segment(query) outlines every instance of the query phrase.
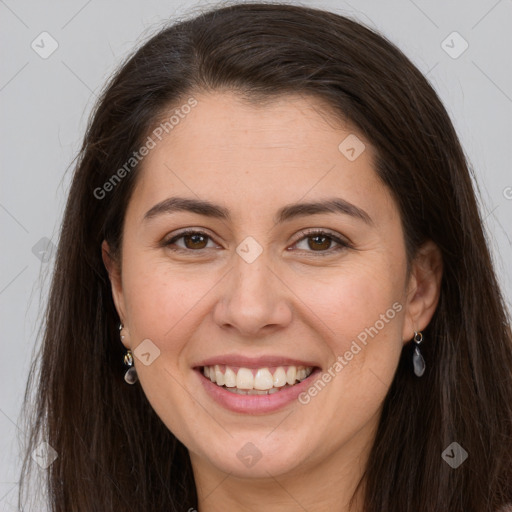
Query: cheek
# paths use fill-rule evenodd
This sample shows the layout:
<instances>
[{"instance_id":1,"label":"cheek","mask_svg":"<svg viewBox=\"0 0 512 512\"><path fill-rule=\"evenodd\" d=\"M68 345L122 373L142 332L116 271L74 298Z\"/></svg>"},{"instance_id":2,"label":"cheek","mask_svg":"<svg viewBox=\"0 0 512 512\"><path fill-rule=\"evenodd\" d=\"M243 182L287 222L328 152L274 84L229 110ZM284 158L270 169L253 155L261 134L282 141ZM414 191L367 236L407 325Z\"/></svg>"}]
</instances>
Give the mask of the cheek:
<instances>
[{"instance_id":1,"label":"cheek","mask_svg":"<svg viewBox=\"0 0 512 512\"><path fill-rule=\"evenodd\" d=\"M354 395L362 398L362 394L367 393L371 394L371 387L379 380L387 386L391 383L402 348L401 336L403 311L402 296L403 287L402 276L403 271L396 263L391 271L390 266L384 259L375 258L373 262L349 265L344 269L338 268L327 277L316 279L303 279L296 282L301 283L297 291L297 295L306 298L305 303L311 312L309 316L314 324L318 336L327 347L330 354L328 366L336 376L337 385L353 389ZM332 368L337 360L338 364Z\"/></svg>"},{"instance_id":2,"label":"cheek","mask_svg":"<svg viewBox=\"0 0 512 512\"><path fill-rule=\"evenodd\" d=\"M204 413L199 404L183 389L187 387L189 369L186 365L187 358L183 357L197 329L198 313L201 307L201 301L212 287L215 281L194 277L191 271L188 276L171 269L168 262L147 257L143 253L131 254L126 251L126 261L123 265L123 290L130 326L130 342L133 351L143 340L149 339L158 349L158 356L150 365L146 365L136 358L135 363L140 383L151 406L166 425L179 439L190 444L190 436L194 436L194 418L203 417Z\"/></svg>"},{"instance_id":3,"label":"cheek","mask_svg":"<svg viewBox=\"0 0 512 512\"><path fill-rule=\"evenodd\" d=\"M174 343L168 347L164 347L165 340L171 340L178 341L186 338L184 331L189 330L194 327L193 319L196 315L195 311L215 283L215 278L212 272L208 273L203 272L199 274L191 271L184 273L170 267L169 263L164 259L144 258L144 254L127 259L123 274L123 287L130 323L130 333L141 339L148 338L153 339L167 350L178 350L179 346ZM179 330L179 337L175 334Z\"/></svg>"},{"instance_id":4,"label":"cheek","mask_svg":"<svg viewBox=\"0 0 512 512\"><path fill-rule=\"evenodd\" d=\"M319 273L315 276L303 277L298 278L294 286L294 291L325 324L326 329L333 334L339 333L344 339L347 334L355 336L366 328L372 326L392 307L393 303L400 301L402 297L403 287L399 269L383 271L384 265L377 261L372 264L347 265L346 268L337 268L328 275ZM395 317L396 307L388 316ZM379 330L383 329L379 322Z\"/></svg>"},{"instance_id":5,"label":"cheek","mask_svg":"<svg viewBox=\"0 0 512 512\"><path fill-rule=\"evenodd\" d=\"M343 432L348 436L357 431L371 419L379 410L392 382L402 349L401 334L402 312L400 279L390 272L383 272L384 265L350 265L350 271L337 270L329 280L313 283L310 279L307 306L314 314L309 316L313 319L320 340L328 350L330 356L323 373L319 378L323 383L315 381L300 398L308 417L324 418L318 428L320 437L332 439L335 444L347 440L338 433Z\"/></svg>"}]
</instances>

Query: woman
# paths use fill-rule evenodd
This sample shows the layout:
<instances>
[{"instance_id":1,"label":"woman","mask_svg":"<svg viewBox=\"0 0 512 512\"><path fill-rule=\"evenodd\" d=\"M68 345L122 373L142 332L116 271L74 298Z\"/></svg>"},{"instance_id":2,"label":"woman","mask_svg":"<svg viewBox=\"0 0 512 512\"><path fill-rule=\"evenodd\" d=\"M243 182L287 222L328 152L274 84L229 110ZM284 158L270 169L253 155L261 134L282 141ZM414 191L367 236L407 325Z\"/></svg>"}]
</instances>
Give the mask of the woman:
<instances>
[{"instance_id":1,"label":"woman","mask_svg":"<svg viewBox=\"0 0 512 512\"><path fill-rule=\"evenodd\" d=\"M37 402L25 470L28 475L33 452L46 441L48 500L51 511L218 511L222 510L414 512L506 510L512 501L512 343L510 325L491 262L464 153L444 107L424 77L399 50L381 36L347 18L316 9L284 5L242 4L217 9L161 30L128 59L106 87L87 130L65 212L47 315L37 388Z\"/></svg>"}]
</instances>

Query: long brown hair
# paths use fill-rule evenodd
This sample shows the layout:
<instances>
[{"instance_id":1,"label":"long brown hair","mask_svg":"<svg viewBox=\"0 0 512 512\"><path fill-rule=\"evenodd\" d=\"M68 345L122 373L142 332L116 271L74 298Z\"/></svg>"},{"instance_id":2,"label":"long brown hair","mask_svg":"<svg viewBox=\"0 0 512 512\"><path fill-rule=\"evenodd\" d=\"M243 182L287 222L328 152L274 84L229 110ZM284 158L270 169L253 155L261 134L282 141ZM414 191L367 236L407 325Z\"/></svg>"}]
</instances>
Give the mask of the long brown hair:
<instances>
[{"instance_id":1,"label":"long brown hair","mask_svg":"<svg viewBox=\"0 0 512 512\"><path fill-rule=\"evenodd\" d=\"M124 62L108 83L93 112L77 162L64 216L45 321L41 352L31 371L26 397L31 433L21 483L29 482L32 450L44 440L60 455L46 472L47 499L52 512L181 511L197 506L197 496L187 450L153 412L140 386L127 386L123 379L123 347L118 338L118 320L101 254L101 241L107 240L115 256L119 255L124 215L141 164L136 165L101 199L94 195L137 150L164 115L198 91L232 90L255 102L280 94L308 94L326 103L340 119L349 120L377 149L375 172L392 192L401 212L409 263L422 242L432 239L442 252L444 270L438 307L424 334L422 349L428 368L421 380L411 375L410 346L406 344L393 382L386 397L377 435L365 473L365 512L494 512L512 499L512 338L510 324L492 264L472 184L472 174L448 114L431 86L404 54L381 35L346 17L312 8L288 5L243 3L217 8L163 28ZM454 441L467 450L469 458L455 470L440 455Z\"/></svg>"}]
</instances>

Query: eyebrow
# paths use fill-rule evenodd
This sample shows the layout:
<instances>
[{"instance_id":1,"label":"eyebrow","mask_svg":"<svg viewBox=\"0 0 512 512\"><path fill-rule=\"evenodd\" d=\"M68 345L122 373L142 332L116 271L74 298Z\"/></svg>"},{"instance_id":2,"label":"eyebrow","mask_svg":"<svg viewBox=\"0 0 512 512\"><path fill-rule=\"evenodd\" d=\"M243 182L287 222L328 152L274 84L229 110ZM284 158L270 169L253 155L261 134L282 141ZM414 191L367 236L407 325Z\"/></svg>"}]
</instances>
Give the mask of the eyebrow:
<instances>
[{"instance_id":1,"label":"eyebrow","mask_svg":"<svg viewBox=\"0 0 512 512\"><path fill-rule=\"evenodd\" d=\"M304 216L316 214L327 213L344 214L363 221L369 225L373 225L373 221L366 211L343 199L335 197L319 201L298 203L293 203L285 206L280 209L274 219L275 224L283 223L292 219ZM145 221L164 214L168 214L181 211L190 212L209 217L229 221L232 219L228 209L220 205L215 204L209 201L190 198L178 197L172 197L159 202L146 212L143 219Z\"/></svg>"}]
</instances>

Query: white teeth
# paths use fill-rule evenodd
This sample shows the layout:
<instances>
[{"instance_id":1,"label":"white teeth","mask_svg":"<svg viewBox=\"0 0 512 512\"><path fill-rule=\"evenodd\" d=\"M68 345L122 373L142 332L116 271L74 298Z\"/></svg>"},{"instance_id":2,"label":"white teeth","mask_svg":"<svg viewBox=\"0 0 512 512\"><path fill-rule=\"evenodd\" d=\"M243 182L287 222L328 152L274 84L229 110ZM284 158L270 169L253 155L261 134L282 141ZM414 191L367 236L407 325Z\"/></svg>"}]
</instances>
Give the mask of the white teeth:
<instances>
[{"instance_id":1,"label":"white teeth","mask_svg":"<svg viewBox=\"0 0 512 512\"><path fill-rule=\"evenodd\" d=\"M273 386L273 376L267 368L263 368L258 370L254 379L254 389L259 390L270 390Z\"/></svg>"},{"instance_id":2,"label":"white teeth","mask_svg":"<svg viewBox=\"0 0 512 512\"><path fill-rule=\"evenodd\" d=\"M224 375L224 385L229 388L235 388L236 386L236 375L232 369L228 367L227 366Z\"/></svg>"},{"instance_id":3,"label":"white teeth","mask_svg":"<svg viewBox=\"0 0 512 512\"><path fill-rule=\"evenodd\" d=\"M216 383L220 386L224 385L225 383L224 378L224 374L222 373L220 368L219 365L215 365L215 377Z\"/></svg>"},{"instance_id":4,"label":"white teeth","mask_svg":"<svg viewBox=\"0 0 512 512\"><path fill-rule=\"evenodd\" d=\"M284 386L287 382L286 372L283 367L278 367L274 374L273 379L273 385L276 389L277 388Z\"/></svg>"},{"instance_id":5,"label":"white teeth","mask_svg":"<svg viewBox=\"0 0 512 512\"><path fill-rule=\"evenodd\" d=\"M295 383L297 370L296 371L296 367L292 366L290 366L287 370L286 375L287 384L292 385Z\"/></svg>"},{"instance_id":6,"label":"white teeth","mask_svg":"<svg viewBox=\"0 0 512 512\"><path fill-rule=\"evenodd\" d=\"M236 387L239 389L244 389L248 390L254 388L254 378L251 370L247 368L239 368L236 378Z\"/></svg>"},{"instance_id":7,"label":"white teeth","mask_svg":"<svg viewBox=\"0 0 512 512\"><path fill-rule=\"evenodd\" d=\"M231 367L222 365L216 365L203 367L203 375L219 386L227 388L231 391L236 392L240 391L243 394L269 394L274 393L285 387L289 387L307 378L313 372L313 367L294 366L284 367L281 366L276 368L273 375L268 367L258 368L254 375L252 369L240 367L236 373Z\"/></svg>"}]
</instances>

